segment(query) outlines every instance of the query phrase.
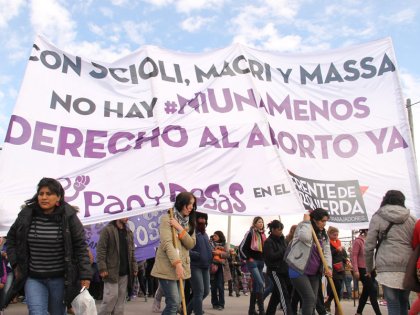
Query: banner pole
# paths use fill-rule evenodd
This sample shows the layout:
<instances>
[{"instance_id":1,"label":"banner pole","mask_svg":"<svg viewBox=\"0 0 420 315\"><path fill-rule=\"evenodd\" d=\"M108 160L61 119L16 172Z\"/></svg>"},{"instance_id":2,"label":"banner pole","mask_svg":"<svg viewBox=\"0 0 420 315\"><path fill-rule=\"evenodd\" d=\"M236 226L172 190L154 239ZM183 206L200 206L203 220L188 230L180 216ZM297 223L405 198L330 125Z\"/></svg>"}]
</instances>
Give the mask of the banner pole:
<instances>
[{"instance_id":1,"label":"banner pole","mask_svg":"<svg viewBox=\"0 0 420 315\"><path fill-rule=\"evenodd\" d=\"M228 215L228 226L227 239L228 249L230 249L231 241L231 215Z\"/></svg>"}]
</instances>

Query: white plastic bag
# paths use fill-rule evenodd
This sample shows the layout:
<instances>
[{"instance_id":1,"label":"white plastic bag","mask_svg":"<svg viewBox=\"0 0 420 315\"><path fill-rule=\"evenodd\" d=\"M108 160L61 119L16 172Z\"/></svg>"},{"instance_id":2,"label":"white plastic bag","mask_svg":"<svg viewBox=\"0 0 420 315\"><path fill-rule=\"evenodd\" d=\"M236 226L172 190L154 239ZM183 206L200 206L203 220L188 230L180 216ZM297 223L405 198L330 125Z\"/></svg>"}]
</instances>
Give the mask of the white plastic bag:
<instances>
[{"instance_id":1,"label":"white plastic bag","mask_svg":"<svg viewBox=\"0 0 420 315\"><path fill-rule=\"evenodd\" d=\"M95 306L95 301L87 289L84 289L81 293L77 295L74 299L71 304L74 311L76 315L97 315L96 304Z\"/></svg>"}]
</instances>

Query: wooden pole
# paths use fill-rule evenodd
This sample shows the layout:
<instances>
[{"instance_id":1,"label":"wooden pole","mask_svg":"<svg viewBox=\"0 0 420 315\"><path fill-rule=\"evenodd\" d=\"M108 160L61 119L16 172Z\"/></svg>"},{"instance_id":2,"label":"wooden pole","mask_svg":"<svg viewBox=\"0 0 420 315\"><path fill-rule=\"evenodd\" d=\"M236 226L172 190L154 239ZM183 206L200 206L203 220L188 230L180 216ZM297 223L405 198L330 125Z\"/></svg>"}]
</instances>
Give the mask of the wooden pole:
<instances>
[{"instance_id":1,"label":"wooden pole","mask_svg":"<svg viewBox=\"0 0 420 315\"><path fill-rule=\"evenodd\" d=\"M311 224L311 229L313 238L316 245L322 262L324 267L325 271L328 271L329 269L327 262L324 256L323 251L319 242L316 234ZM337 293L333 280L331 277L327 277L333 293L335 302L336 303L337 311L336 313L339 315L343 315L343 311Z\"/></svg>"},{"instance_id":2,"label":"wooden pole","mask_svg":"<svg viewBox=\"0 0 420 315\"><path fill-rule=\"evenodd\" d=\"M181 298L183 313L183 315L187 315L186 303L185 298L184 287L184 283L182 278L180 278L179 281L179 287ZM175 249L178 249L177 237L175 228L173 226L171 227L172 233L172 238ZM170 208L169 211L169 215L170 219L173 219L174 217L173 212L173 208Z\"/></svg>"}]
</instances>

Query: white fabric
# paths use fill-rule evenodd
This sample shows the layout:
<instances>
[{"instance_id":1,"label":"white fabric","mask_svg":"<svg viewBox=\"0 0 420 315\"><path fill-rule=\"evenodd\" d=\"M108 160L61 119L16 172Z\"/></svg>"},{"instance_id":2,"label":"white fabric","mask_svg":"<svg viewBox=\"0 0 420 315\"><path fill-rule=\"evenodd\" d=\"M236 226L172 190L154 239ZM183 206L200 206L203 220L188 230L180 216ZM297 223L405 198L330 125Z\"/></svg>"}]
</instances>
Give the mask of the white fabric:
<instances>
[{"instance_id":1,"label":"white fabric","mask_svg":"<svg viewBox=\"0 0 420 315\"><path fill-rule=\"evenodd\" d=\"M420 207L418 181L412 144L391 40L387 38L362 45L327 52L304 54L280 54L234 45L215 51L198 54L177 53L150 46L145 47L112 63L94 61L64 52L39 35L35 42L7 134L0 160L0 232L6 232L15 219L23 201L33 196L37 182L44 176L60 178L66 190L67 200L80 208L80 217L86 225L168 208L173 205L174 196L181 190L194 191L198 198L200 211L216 214L249 215L285 215L305 212L304 208L324 207L331 212L331 222L343 223L350 227L367 226L369 217L376 211L385 192L390 189L401 189L407 197L407 205L418 215Z\"/></svg>"}]
</instances>

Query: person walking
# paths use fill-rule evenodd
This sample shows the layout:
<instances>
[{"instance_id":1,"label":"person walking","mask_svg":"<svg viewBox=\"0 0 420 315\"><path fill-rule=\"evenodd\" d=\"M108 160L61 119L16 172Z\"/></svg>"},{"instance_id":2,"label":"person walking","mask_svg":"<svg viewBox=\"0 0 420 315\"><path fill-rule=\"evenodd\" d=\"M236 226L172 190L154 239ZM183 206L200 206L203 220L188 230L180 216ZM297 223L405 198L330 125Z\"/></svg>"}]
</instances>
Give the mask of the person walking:
<instances>
[{"instance_id":1,"label":"person walking","mask_svg":"<svg viewBox=\"0 0 420 315\"><path fill-rule=\"evenodd\" d=\"M254 315L255 311L255 302L257 302L259 310L258 315L265 315L263 294L264 290L264 278L263 271L264 265L263 248L265 240L266 240L264 224L263 218L258 216L253 219L251 228L249 229L240 245L239 250L242 258L246 259L247 270L251 273L252 285L252 290L250 296L250 300L248 314L250 315Z\"/></svg>"},{"instance_id":2,"label":"person walking","mask_svg":"<svg viewBox=\"0 0 420 315\"><path fill-rule=\"evenodd\" d=\"M224 283L232 278L231 277L230 272L228 264L229 253L227 250L226 239L222 231L215 231L210 241L210 246L212 250L213 260L213 265L216 266L213 271L211 275L210 286L211 284L211 302L214 309L223 310L225 306L224 289Z\"/></svg>"},{"instance_id":3,"label":"person walking","mask_svg":"<svg viewBox=\"0 0 420 315\"><path fill-rule=\"evenodd\" d=\"M159 229L160 235L160 244L156 253L156 259L151 274L155 277L159 279L159 286L163 289L165 298L165 307L162 313L164 315L176 315L179 306L181 302L179 283L179 279L189 279L191 275L189 251L195 246L196 242L195 226L196 224L196 210L197 206L195 196L189 192L181 192L176 197L174 207L174 217L170 218L169 214L162 215ZM172 232L173 227L176 231L177 237L173 241ZM176 247L173 245L176 241Z\"/></svg>"},{"instance_id":4,"label":"person walking","mask_svg":"<svg viewBox=\"0 0 420 315\"><path fill-rule=\"evenodd\" d=\"M403 289L403 281L409 258L413 250L411 245L414 227L416 221L414 217L410 215L410 210L405 207L405 196L401 191L395 190L388 190L384 196L379 208L372 217L370 221L369 228L365 244L366 276L370 278L375 266L377 274L377 281L382 284L383 289L388 311L388 315L403 315L408 314L409 296L410 291Z\"/></svg>"},{"instance_id":5,"label":"person walking","mask_svg":"<svg viewBox=\"0 0 420 315\"><path fill-rule=\"evenodd\" d=\"M210 289L210 277L209 268L212 261L212 250L209 241L209 237L206 232L208 214L196 212L196 245L190 250L191 266L191 277L190 282L193 294L192 299L188 305L187 312L190 315L193 310L195 315L203 315L203 301L209 293Z\"/></svg>"},{"instance_id":6,"label":"person walking","mask_svg":"<svg viewBox=\"0 0 420 315\"><path fill-rule=\"evenodd\" d=\"M327 232L330 242L331 254L332 258L333 270L332 268L333 274L332 278L339 300L341 300L342 292L342 288L345 275L345 266L350 264L347 254L338 237L339 231L336 227L330 226ZM328 281L327 290L328 297L325 303L325 309L330 312L331 303L334 298L333 292L330 284ZM337 315L337 303L335 300L335 312Z\"/></svg>"},{"instance_id":7,"label":"person walking","mask_svg":"<svg viewBox=\"0 0 420 315\"><path fill-rule=\"evenodd\" d=\"M81 286L88 288L93 274L90 264L85 236L84 228L77 215L77 210L66 202L64 198L64 189L58 181L52 178L42 178L38 184L35 195L27 201L7 234L7 256L14 273L14 280L7 294L5 305L9 303L24 286L25 291L26 303L30 314L41 314L62 315L66 314L66 308L80 291Z\"/></svg>"},{"instance_id":8,"label":"person walking","mask_svg":"<svg viewBox=\"0 0 420 315\"><path fill-rule=\"evenodd\" d=\"M134 245L133 232L127 227L128 218L122 218L110 222L101 231L96 251L97 255L97 262L99 273L104 282L104 289L102 302L99 310L98 315L124 315L124 306L128 290L133 282L134 277L137 277L138 268L134 253Z\"/></svg>"},{"instance_id":9,"label":"person walking","mask_svg":"<svg viewBox=\"0 0 420 315\"><path fill-rule=\"evenodd\" d=\"M276 313L277 305L280 303L282 310L285 315L293 315L290 303L290 298L288 290L290 280L288 276L288 266L284 259L287 246L283 232L284 225L278 220L274 220L268 224L269 232L269 236L265 241L263 250L265 263L267 267L267 273L273 284L273 289L266 312L266 315L273 315Z\"/></svg>"},{"instance_id":10,"label":"person walking","mask_svg":"<svg viewBox=\"0 0 420 315\"><path fill-rule=\"evenodd\" d=\"M366 275L365 247L366 237L368 233L368 229L361 229L358 236L353 243L351 255L351 259L353 267L354 278L361 281L363 286L358 305L356 315L361 315L363 311L366 304L368 298L370 299L370 303L376 315L381 315L380 306L379 308L378 299L377 286L374 273L372 273L369 278Z\"/></svg>"},{"instance_id":11,"label":"person walking","mask_svg":"<svg viewBox=\"0 0 420 315\"><path fill-rule=\"evenodd\" d=\"M315 308L321 278L323 273L328 277L332 277L331 269L332 267L332 261L330 245L328 236L325 230L325 226L329 218L329 214L325 209L317 208L308 214L304 214L303 222L299 223L295 231L293 240L288 254L286 260L289 266L289 276L294 287L298 292L301 299L301 304L302 315L312 315ZM329 271L324 270L321 258L315 242L313 238L312 229L314 230L317 238L323 250L324 256L329 268Z\"/></svg>"}]
</instances>

